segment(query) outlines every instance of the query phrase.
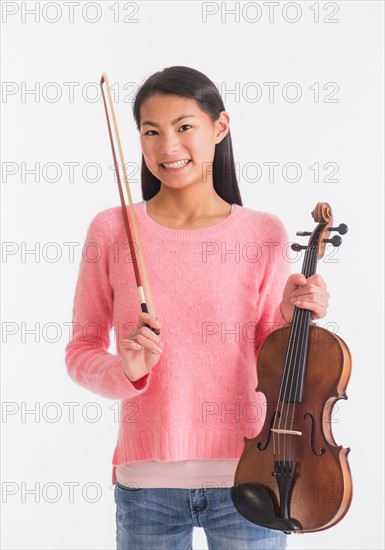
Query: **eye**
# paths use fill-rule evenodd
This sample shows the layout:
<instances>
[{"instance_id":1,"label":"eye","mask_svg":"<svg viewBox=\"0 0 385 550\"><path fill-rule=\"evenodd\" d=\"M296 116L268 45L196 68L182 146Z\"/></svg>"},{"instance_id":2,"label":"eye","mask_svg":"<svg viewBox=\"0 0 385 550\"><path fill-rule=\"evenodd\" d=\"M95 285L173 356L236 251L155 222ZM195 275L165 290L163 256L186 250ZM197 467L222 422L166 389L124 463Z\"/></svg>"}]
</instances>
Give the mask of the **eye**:
<instances>
[{"instance_id":1,"label":"eye","mask_svg":"<svg viewBox=\"0 0 385 550\"><path fill-rule=\"evenodd\" d=\"M148 130L148 131L143 134L146 135L153 135L155 134L150 134L150 132L155 132L156 134L156 131L154 130Z\"/></svg>"},{"instance_id":2,"label":"eye","mask_svg":"<svg viewBox=\"0 0 385 550\"><path fill-rule=\"evenodd\" d=\"M187 128L191 128L191 125L187 124L185 124L181 126L179 130L182 128L189 127Z\"/></svg>"}]
</instances>

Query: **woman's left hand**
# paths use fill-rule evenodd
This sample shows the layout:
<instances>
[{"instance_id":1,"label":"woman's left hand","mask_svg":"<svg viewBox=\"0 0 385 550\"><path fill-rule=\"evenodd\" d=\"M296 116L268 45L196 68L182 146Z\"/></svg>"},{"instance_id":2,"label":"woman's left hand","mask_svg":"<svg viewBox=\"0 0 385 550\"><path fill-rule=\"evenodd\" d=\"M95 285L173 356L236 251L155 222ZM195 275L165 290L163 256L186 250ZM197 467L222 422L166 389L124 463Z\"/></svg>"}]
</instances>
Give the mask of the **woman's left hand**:
<instances>
[{"instance_id":1,"label":"woman's left hand","mask_svg":"<svg viewBox=\"0 0 385 550\"><path fill-rule=\"evenodd\" d=\"M294 306L312 311L312 320L323 318L327 314L328 302L330 296L327 290L326 283L320 275L315 274L306 279L304 275L300 274L294 274L289 276L285 287L281 304L281 313L287 323L291 323L294 313Z\"/></svg>"}]
</instances>

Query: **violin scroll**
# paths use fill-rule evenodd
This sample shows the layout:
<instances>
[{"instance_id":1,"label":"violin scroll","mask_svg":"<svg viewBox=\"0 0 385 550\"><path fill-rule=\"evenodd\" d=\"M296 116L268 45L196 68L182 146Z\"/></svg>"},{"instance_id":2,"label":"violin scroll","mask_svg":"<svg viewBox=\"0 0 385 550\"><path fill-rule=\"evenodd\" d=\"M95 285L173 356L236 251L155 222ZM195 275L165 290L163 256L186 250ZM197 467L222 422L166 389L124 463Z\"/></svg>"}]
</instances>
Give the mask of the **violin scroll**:
<instances>
[{"instance_id":1,"label":"violin scroll","mask_svg":"<svg viewBox=\"0 0 385 550\"><path fill-rule=\"evenodd\" d=\"M331 224L333 220L333 215L332 210L329 204L325 202L319 202L321 203L317 203L316 207L314 209L311 214L313 218L316 223Z\"/></svg>"},{"instance_id":2,"label":"violin scroll","mask_svg":"<svg viewBox=\"0 0 385 550\"><path fill-rule=\"evenodd\" d=\"M348 230L348 226L342 223L337 227L331 227L333 223L333 215L332 210L329 204L325 202L319 202L312 212L312 217L318 224L318 225L313 232L304 231L295 233L299 236L310 236L308 245L301 245L297 243L292 243L291 249L297 252L304 249L317 250L317 260L323 257L325 250L325 245L329 243L336 247L340 246L342 244L342 240L339 235L335 235L331 238L329 238L332 231L337 231L341 235L346 234Z\"/></svg>"}]
</instances>

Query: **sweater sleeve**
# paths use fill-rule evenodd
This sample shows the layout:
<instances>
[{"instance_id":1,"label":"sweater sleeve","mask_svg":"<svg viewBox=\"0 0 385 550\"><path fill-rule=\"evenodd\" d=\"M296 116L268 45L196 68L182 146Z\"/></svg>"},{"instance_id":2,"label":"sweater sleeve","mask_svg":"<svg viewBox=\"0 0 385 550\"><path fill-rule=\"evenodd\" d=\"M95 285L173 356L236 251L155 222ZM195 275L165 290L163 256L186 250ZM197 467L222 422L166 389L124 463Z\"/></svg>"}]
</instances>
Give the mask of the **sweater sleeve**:
<instances>
[{"instance_id":1,"label":"sweater sleeve","mask_svg":"<svg viewBox=\"0 0 385 550\"><path fill-rule=\"evenodd\" d=\"M81 261L74 299L72 325L73 329L72 340L67 344L65 359L68 374L77 383L95 393L111 399L129 399L143 392L147 388L151 372L132 383L125 375L120 354L112 354L107 351L110 345L110 331L113 325L113 290L110 283L108 270L109 260L107 233L110 228L102 211L93 219L88 230Z\"/></svg>"},{"instance_id":2,"label":"sweater sleeve","mask_svg":"<svg viewBox=\"0 0 385 550\"><path fill-rule=\"evenodd\" d=\"M287 253L288 236L285 228L279 219L276 216L270 215L268 222L270 227L269 236L263 244L266 251L266 256L264 266L264 274L259 291L258 310L258 319L257 323L258 329L255 341L256 354L264 340L275 330L288 325L281 313L280 305L282 300L284 288L291 271L289 259Z\"/></svg>"}]
</instances>

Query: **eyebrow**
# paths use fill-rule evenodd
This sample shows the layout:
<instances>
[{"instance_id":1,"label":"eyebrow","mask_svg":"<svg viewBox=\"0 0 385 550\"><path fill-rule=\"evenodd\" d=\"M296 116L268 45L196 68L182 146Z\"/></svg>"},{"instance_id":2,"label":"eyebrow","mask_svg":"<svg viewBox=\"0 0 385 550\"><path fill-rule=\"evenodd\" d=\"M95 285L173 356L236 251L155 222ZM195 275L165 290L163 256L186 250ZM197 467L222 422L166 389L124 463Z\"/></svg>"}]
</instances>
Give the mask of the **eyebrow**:
<instances>
[{"instance_id":1,"label":"eyebrow","mask_svg":"<svg viewBox=\"0 0 385 550\"><path fill-rule=\"evenodd\" d=\"M171 122L172 125L176 124L178 122L183 119L188 118L195 117L195 115L182 115L180 116ZM141 122L141 126L145 125L149 125L157 127L159 127L159 124L156 123L148 120Z\"/></svg>"}]
</instances>

